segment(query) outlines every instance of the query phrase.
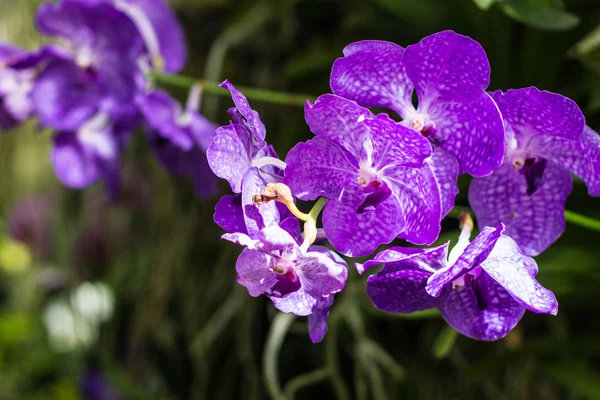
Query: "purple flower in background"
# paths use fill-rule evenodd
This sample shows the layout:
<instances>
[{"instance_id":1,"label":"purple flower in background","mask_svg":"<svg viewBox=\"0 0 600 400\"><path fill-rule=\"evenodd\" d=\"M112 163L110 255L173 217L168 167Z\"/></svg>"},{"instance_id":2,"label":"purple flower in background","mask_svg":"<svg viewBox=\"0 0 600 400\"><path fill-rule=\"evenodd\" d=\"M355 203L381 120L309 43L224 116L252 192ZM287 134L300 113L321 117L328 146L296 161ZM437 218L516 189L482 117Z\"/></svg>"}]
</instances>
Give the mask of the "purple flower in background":
<instances>
[{"instance_id":1,"label":"purple flower in background","mask_svg":"<svg viewBox=\"0 0 600 400\"><path fill-rule=\"evenodd\" d=\"M222 235L224 239L241 244L246 247L236 262L237 281L246 288L251 296L267 295L278 309L284 312L290 312L300 316L306 316L315 313L309 320L312 341L320 341L326 332L326 321L331 301L327 299L343 289L347 278L347 266L341 258L326 248L319 246L312 246L306 250L301 245L295 232L291 233L276 225L261 229L254 239L240 233ZM293 226L298 227L297 221Z\"/></svg>"},{"instance_id":2,"label":"purple flower in background","mask_svg":"<svg viewBox=\"0 0 600 400\"><path fill-rule=\"evenodd\" d=\"M450 31L444 31L427 37L405 49L393 43L382 41L362 41L351 44L344 49L344 57L337 59L333 66L330 82L333 93L358 102L362 106L387 108L396 112L402 117L404 125L417 131L430 140L434 146L434 156L429 162L436 175L442 194L442 216L453 207L454 198L458 191L456 181L459 171L480 177L486 175L501 163L503 154L503 128L501 116L491 97L485 92L490 80L490 66L483 48L474 40ZM418 108L413 107L413 90L418 98Z\"/></svg>"},{"instance_id":3,"label":"purple flower in background","mask_svg":"<svg viewBox=\"0 0 600 400\"><path fill-rule=\"evenodd\" d=\"M564 209L565 201L572 188L571 172L578 176L587 184L590 196L600 196L600 137L585 125L584 117L576 104L564 96L532 88L510 90L506 93L494 92L493 96L503 115L506 127L506 156L502 165L487 177L474 179L469 190L469 201L480 225L493 225L501 222L507 225L507 234L517 242L524 253L531 256L539 254L559 238L565 228Z\"/></svg>"},{"instance_id":4,"label":"purple flower in background","mask_svg":"<svg viewBox=\"0 0 600 400\"><path fill-rule=\"evenodd\" d=\"M53 194L43 193L29 196L19 199L15 205L7 211L6 218L8 231L11 237L28 245L37 257L45 259L52 255L53 233L52 221L56 211L56 199Z\"/></svg>"},{"instance_id":5,"label":"purple flower in background","mask_svg":"<svg viewBox=\"0 0 600 400\"><path fill-rule=\"evenodd\" d=\"M88 368L84 373L81 385L81 393L84 400L117 400L120 398L110 386L101 372L96 368Z\"/></svg>"},{"instance_id":6,"label":"purple flower in background","mask_svg":"<svg viewBox=\"0 0 600 400\"><path fill-rule=\"evenodd\" d=\"M75 131L69 131L59 132L54 139L54 147L51 157L52 163L57 177L65 186L76 189L81 189L89 186L102 179L105 181L107 193L112 200L116 199L120 184L119 161L119 154L127 142L132 129L131 124L123 123L114 125L110 122L108 116L102 114L98 114Z\"/></svg>"},{"instance_id":7,"label":"purple flower in background","mask_svg":"<svg viewBox=\"0 0 600 400\"><path fill-rule=\"evenodd\" d=\"M386 114L374 115L367 109L359 106L355 103L335 95L322 95L312 106L309 102L305 108L305 119L316 137L291 149L287 156L284 182L291 188L294 195L303 200L311 200L324 196L331 200L324 206L323 225L328 239L339 252L349 256L359 256L371 253L382 243L388 243L398 236L417 244L431 244L437 237L440 230L440 193L431 169L424 161L431 156L431 145L422 135L391 120Z\"/></svg>"},{"instance_id":8,"label":"purple flower in background","mask_svg":"<svg viewBox=\"0 0 600 400\"><path fill-rule=\"evenodd\" d=\"M554 294L540 285L535 279L538 269L534 260L522 254L517 244L509 237L504 234L504 227L501 223L497 228L485 227L473 241L469 244L470 227L465 226L456 245L448 255L448 243L439 247L428 249L393 247L378 254L374 259L357 266L360 273L374 265L383 264L384 268L368 278L367 293L377 308L391 313L407 313L437 307L448 324L461 333L474 339L485 340L496 340L506 336L522 317L526 309L538 313L557 315L558 307Z\"/></svg>"},{"instance_id":9,"label":"purple flower in background","mask_svg":"<svg viewBox=\"0 0 600 400\"><path fill-rule=\"evenodd\" d=\"M280 214L277 206L272 202L257 207L253 202L253 196L258 193L262 193L268 183L280 182L282 178L281 172L285 167L285 163L279 160L273 148L265 142L266 130L257 112L251 109L247 100L230 82L226 81L220 85L230 91L236 108L230 109L232 120L229 125L218 128L212 136L210 145L207 150L207 158L211 169L217 176L227 180L231 187L233 192L241 194L240 201L248 234L253 237L264 227L279 223L280 219ZM226 216L222 214L215 216L215 220L223 220ZM239 218L239 214L230 214L233 219Z\"/></svg>"},{"instance_id":10,"label":"purple flower in background","mask_svg":"<svg viewBox=\"0 0 600 400\"><path fill-rule=\"evenodd\" d=\"M191 177L198 196L204 198L214 195L217 190L217 182L209 167L206 155L206 150L216 126L197 112L199 105L200 88L196 85L191 91L185 110L163 90L155 90L141 97L139 101L140 110L150 128L148 133L150 145L164 166L171 172L177 175Z\"/></svg>"}]
</instances>

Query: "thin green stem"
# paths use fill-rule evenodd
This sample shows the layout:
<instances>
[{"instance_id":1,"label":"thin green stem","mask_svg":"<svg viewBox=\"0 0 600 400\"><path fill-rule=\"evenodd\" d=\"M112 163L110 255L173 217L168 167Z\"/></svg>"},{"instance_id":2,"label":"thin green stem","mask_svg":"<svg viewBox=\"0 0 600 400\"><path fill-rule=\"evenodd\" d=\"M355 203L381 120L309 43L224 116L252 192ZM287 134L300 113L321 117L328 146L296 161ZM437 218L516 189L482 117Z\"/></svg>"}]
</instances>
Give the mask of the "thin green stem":
<instances>
[{"instance_id":1,"label":"thin green stem","mask_svg":"<svg viewBox=\"0 0 600 400\"><path fill-rule=\"evenodd\" d=\"M303 107L307 100L314 100L315 96L311 95L297 94L240 86L235 87L244 94L249 100L260 101L270 103L297 106ZM148 76L157 82L164 84L187 89L191 88L195 84L200 84L204 93L222 96L230 96L229 91L220 87L218 83L212 81L197 79L191 77L180 75L169 75L153 72Z\"/></svg>"},{"instance_id":2,"label":"thin green stem","mask_svg":"<svg viewBox=\"0 0 600 400\"><path fill-rule=\"evenodd\" d=\"M564 211L565 216L565 220L570 223L587 229L600 232L600 221L596 219L579 214L569 210ZM447 216L451 218L457 219L461 213L465 211L472 212L470 208L461 206L456 206L449 212Z\"/></svg>"},{"instance_id":3,"label":"thin green stem","mask_svg":"<svg viewBox=\"0 0 600 400\"><path fill-rule=\"evenodd\" d=\"M295 396L296 392L304 388L314 385L318 383L326 380L329 376L329 372L326 367L322 367L307 373L299 375L290 380L286 385L284 390L286 398L289 400L293 400Z\"/></svg>"},{"instance_id":4,"label":"thin green stem","mask_svg":"<svg viewBox=\"0 0 600 400\"><path fill-rule=\"evenodd\" d=\"M566 221L579 226L589 229L589 230L600 231L600 221L565 209L565 217Z\"/></svg>"},{"instance_id":5,"label":"thin green stem","mask_svg":"<svg viewBox=\"0 0 600 400\"><path fill-rule=\"evenodd\" d=\"M339 371L338 358L338 344L337 339L339 327L342 317L341 312L342 308L339 307L334 309L329 320L329 329L328 334L325 340L326 352L326 366L328 370L330 379L334 389L335 395L338 400L346 400L350 399L349 391Z\"/></svg>"},{"instance_id":6,"label":"thin green stem","mask_svg":"<svg viewBox=\"0 0 600 400\"><path fill-rule=\"evenodd\" d=\"M318 217L325 205L328 199L324 197L320 197L310 211L309 214L312 219L316 221Z\"/></svg>"},{"instance_id":7,"label":"thin green stem","mask_svg":"<svg viewBox=\"0 0 600 400\"><path fill-rule=\"evenodd\" d=\"M281 312L276 314L273 320L268 334L264 353L263 354L263 362L264 366L263 377L267 391L272 399L277 400L287 400L279 382L278 367L278 358L281 347L289 329L295 318L295 314Z\"/></svg>"}]
</instances>

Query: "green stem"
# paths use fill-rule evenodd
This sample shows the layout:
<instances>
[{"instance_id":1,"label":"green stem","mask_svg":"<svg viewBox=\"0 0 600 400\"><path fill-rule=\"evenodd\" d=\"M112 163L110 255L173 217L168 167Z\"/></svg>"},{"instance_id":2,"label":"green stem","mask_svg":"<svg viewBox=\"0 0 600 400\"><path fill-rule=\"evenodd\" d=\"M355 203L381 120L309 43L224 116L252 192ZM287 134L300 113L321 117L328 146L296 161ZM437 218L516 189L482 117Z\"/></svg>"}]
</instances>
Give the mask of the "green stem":
<instances>
[{"instance_id":1,"label":"green stem","mask_svg":"<svg viewBox=\"0 0 600 400\"><path fill-rule=\"evenodd\" d=\"M314 100L315 96L300 94L294 94L283 92L240 86L235 87L246 96L250 100L260 101L269 103L299 106L303 107L307 100ZM203 93L224 96L230 96L229 91L220 87L218 83L206 80L201 80L186 76L180 75L168 75L154 72L150 74L150 78L160 83L186 89L190 88L195 84L200 84L202 88Z\"/></svg>"},{"instance_id":2,"label":"green stem","mask_svg":"<svg viewBox=\"0 0 600 400\"><path fill-rule=\"evenodd\" d=\"M318 217L325 205L328 199L324 197L320 197L312 208L309 213L309 215L312 219L316 221Z\"/></svg>"},{"instance_id":3,"label":"green stem","mask_svg":"<svg viewBox=\"0 0 600 400\"><path fill-rule=\"evenodd\" d=\"M571 223L591 230L600 231L600 221L586 216L584 216L568 210L565 210L565 220Z\"/></svg>"},{"instance_id":4,"label":"green stem","mask_svg":"<svg viewBox=\"0 0 600 400\"><path fill-rule=\"evenodd\" d=\"M276 314L272 322L267 338L265 349L263 356L263 361L264 367L263 376L266 388L271 398L275 400L287 400L279 382L278 369L278 357L281 347L289 329L295 318L295 314L281 312Z\"/></svg>"},{"instance_id":5,"label":"green stem","mask_svg":"<svg viewBox=\"0 0 600 400\"><path fill-rule=\"evenodd\" d=\"M600 221L596 219L579 214L569 210L565 210L564 213L566 221L572 224L591 230L600 232ZM448 213L448 217L457 219L461 213L465 211L472 212L470 208L461 206L456 206Z\"/></svg>"},{"instance_id":6,"label":"green stem","mask_svg":"<svg viewBox=\"0 0 600 400\"><path fill-rule=\"evenodd\" d=\"M335 395L338 400L349 400L350 396L349 391L339 371L338 358L338 344L337 339L340 322L341 324L342 315L340 314L342 309L339 307L334 309L329 320L329 330L325 340L326 352L326 366L328 370L330 379L333 385Z\"/></svg>"},{"instance_id":7,"label":"green stem","mask_svg":"<svg viewBox=\"0 0 600 400\"><path fill-rule=\"evenodd\" d=\"M285 395L288 400L292 400L297 392L302 389L313 385L326 380L329 376L329 372L326 367L322 367L307 373L299 375L295 377L288 382L285 387Z\"/></svg>"}]
</instances>

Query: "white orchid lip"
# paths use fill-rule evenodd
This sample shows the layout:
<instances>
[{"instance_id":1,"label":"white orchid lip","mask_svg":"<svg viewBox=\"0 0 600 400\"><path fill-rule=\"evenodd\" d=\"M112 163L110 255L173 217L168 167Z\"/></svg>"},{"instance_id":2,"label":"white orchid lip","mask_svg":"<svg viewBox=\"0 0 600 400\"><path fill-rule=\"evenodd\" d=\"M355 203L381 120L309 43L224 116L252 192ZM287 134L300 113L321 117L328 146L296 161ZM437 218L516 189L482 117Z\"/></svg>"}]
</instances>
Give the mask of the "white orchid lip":
<instances>
[{"instance_id":1,"label":"white orchid lip","mask_svg":"<svg viewBox=\"0 0 600 400\"><path fill-rule=\"evenodd\" d=\"M372 167L368 161L360 162L360 165L356 182L360 185L364 187L371 185L374 183L379 183L378 177L379 173L376 169Z\"/></svg>"}]
</instances>

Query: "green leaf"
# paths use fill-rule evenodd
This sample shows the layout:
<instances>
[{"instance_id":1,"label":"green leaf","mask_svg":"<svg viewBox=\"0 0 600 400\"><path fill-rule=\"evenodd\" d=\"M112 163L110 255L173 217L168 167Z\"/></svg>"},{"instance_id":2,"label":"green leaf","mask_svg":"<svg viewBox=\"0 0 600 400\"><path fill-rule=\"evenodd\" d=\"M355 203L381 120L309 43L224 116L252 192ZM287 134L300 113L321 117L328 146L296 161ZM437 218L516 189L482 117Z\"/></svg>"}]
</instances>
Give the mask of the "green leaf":
<instances>
[{"instance_id":1,"label":"green leaf","mask_svg":"<svg viewBox=\"0 0 600 400\"><path fill-rule=\"evenodd\" d=\"M497 0L473 0L476 6L482 10L486 10L490 8Z\"/></svg>"},{"instance_id":2,"label":"green leaf","mask_svg":"<svg viewBox=\"0 0 600 400\"><path fill-rule=\"evenodd\" d=\"M542 5L532 0L511 0L499 3L503 11L512 18L522 23L531 27L543 30L554 30L558 31L571 29L579 23L579 17L573 14L567 12L557 7L555 3L546 2Z\"/></svg>"},{"instance_id":3,"label":"green leaf","mask_svg":"<svg viewBox=\"0 0 600 400\"><path fill-rule=\"evenodd\" d=\"M435 358L439 360L445 358L449 354L453 347L458 336L458 332L449 326L445 326L441 331L437 337L434 343L432 348L432 352Z\"/></svg>"}]
</instances>

